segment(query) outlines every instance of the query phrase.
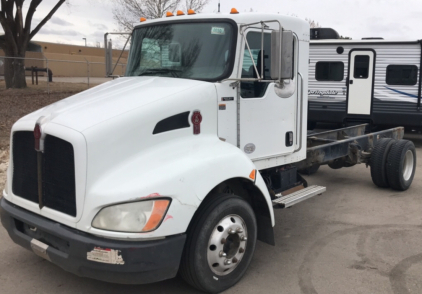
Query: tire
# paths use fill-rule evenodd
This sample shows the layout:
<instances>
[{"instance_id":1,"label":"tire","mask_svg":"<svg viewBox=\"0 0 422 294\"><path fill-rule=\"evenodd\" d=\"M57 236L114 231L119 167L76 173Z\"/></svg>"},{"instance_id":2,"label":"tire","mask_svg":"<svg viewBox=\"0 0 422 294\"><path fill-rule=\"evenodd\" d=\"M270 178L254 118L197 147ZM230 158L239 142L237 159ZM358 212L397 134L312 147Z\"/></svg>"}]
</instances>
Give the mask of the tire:
<instances>
[{"instance_id":1,"label":"tire","mask_svg":"<svg viewBox=\"0 0 422 294\"><path fill-rule=\"evenodd\" d=\"M190 225L180 267L180 275L187 283L201 291L212 293L219 293L235 285L244 275L252 259L255 249L257 234L257 227L255 215L253 210L249 204L239 196L227 194L217 194L211 198L199 208ZM224 265L228 260L232 261L231 265ZM228 256L221 257L222 250ZM234 233L229 234L230 230L236 230ZM247 241L241 238L247 235ZM224 269L229 269L225 272L224 273Z\"/></svg>"},{"instance_id":2,"label":"tire","mask_svg":"<svg viewBox=\"0 0 422 294\"><path fill-rule=\"evenodd\" d=\"M410 141L406 140L398 140L392 147L387 159L387 174L388 182L393 190L404 191L408 189L411 185L415 174L416 168L416 153L414 144Z\"/></svg>"},{"instance_id":3,"label":"tire","mask_svg":"<svg viewBox=\"0 0 422 294\"><path fill-rule=\"evenodd\" d=\"M390 138L383 138L378 141L371 155L370 162L370 166L371 176L373 183L377 186L381 188L386 188L390 187L387 176L386 165L387 167L387 158L392 146L393 146L396 141Z\"/></svg>"}]
</instances>

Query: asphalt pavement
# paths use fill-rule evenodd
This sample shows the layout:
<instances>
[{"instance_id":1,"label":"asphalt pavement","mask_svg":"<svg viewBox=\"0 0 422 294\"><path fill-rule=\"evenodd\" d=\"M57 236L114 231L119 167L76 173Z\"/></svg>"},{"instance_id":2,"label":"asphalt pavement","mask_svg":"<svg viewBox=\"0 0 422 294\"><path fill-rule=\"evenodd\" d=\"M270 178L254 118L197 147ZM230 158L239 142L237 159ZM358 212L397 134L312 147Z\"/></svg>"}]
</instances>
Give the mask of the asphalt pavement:
<instances>
[{"instance_id":1,"label":"asphalt pavement","mask_svg":"<svg viewBox=\"0 0 422 294\"><path fill-rule=\"evenodd\" d=\"M258 242L255 254L249 270L239 283L224 293L268 293L339 294L343 293L382 294L422 294L422 135L406 135L415 142L419 159L416 175L412 186L407 192L400 192L375 187L372 183L369 170L363 165L333 171L327 166L322 166L318 173L307 178L309 183L327 186L327 192L321 196L315 197L286 210L275 211L276 222L275 233L277 246L271 246ZM119 293L199 293L178 278L150 285L131 286L112 284L78 277L67 272L13 243L1 226L0 231L0 293L90 293L94 294Z\"/></svg>"}]
</instances>

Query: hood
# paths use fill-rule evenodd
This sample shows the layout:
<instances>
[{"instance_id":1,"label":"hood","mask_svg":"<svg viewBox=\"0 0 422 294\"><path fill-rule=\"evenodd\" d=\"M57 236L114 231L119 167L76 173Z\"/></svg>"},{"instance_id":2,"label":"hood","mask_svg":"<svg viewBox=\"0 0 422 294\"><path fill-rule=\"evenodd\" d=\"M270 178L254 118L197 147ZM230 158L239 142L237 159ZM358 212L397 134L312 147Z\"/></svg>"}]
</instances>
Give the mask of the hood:
<instances>
[{"instance_id":1,"label":"hood","mask_svg":"<svg viewBox=\"0 0 422 294\"><path fill-rule=\"evenodd\" d=\"M19 121L29 120L34 121L38 120L42 116L46 117L45 123L50 122L68 127L80 132L84 132L87 129L122 114L158 101L196 87L209 83L191 80L159 77L124 77L108 82L96 87L65 99L50 105L26 116Z\"/></svg>"}]
</instances>

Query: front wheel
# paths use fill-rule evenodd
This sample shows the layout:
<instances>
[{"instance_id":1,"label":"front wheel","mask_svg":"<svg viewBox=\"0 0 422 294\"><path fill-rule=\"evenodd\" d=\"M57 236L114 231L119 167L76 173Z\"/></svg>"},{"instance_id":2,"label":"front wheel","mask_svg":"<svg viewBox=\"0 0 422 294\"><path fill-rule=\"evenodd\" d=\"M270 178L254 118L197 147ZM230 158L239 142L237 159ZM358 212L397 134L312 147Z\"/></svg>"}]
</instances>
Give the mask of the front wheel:
<instances>
[{"instance_id":1,"label":"front wheel","mask_svg":"<svg viewBox=\"0 0 422 294\"><path fill-rule=\"evenodd\" d=\"M202 205L196 214L188 231L188 237L181 262L180 271L181 276L191 285L199 290L210 293L219 293L235 285L242 277L245 273L251 261L255 248L257 236L257 230L256 219L252 208L247 202L238 196L227 194L218 194L211 198Z\"/></svg>"}]
</instances>

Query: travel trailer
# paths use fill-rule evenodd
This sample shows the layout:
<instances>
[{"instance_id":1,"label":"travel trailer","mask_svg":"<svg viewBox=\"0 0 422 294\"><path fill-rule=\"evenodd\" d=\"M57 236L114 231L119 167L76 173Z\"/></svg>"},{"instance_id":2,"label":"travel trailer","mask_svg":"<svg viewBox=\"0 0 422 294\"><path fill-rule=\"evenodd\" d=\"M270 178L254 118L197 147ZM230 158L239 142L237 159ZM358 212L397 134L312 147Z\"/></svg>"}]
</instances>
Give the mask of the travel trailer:
<instances>
[{"instance_id":1,"label":"travel trailer","mask_svg":"<svg viewBox=\"0 0 422 294\"><path fill-rule=\"evenodd\" d=\"M308 94L309 102L309 113L308 117L309 127L313 128L317 122L338 123L346 125L361 123L369 123L373 126L403 126L409 128L422 128L421 91L422 41L389 41L378 38L367 38L359 40L338 39L338 34L330 29L311 29Z\"/></svg>"}]
</instances>

